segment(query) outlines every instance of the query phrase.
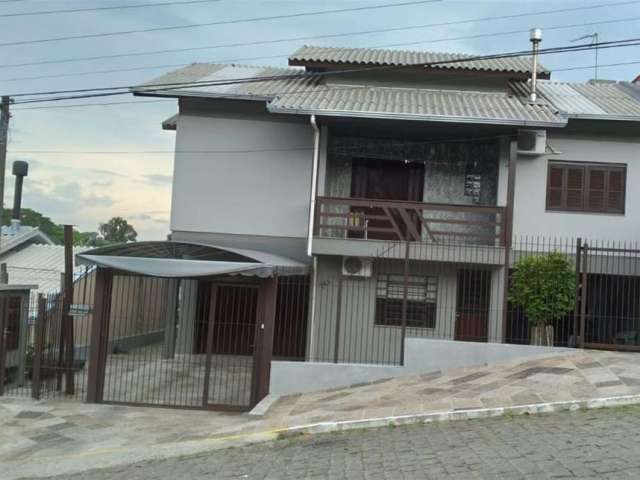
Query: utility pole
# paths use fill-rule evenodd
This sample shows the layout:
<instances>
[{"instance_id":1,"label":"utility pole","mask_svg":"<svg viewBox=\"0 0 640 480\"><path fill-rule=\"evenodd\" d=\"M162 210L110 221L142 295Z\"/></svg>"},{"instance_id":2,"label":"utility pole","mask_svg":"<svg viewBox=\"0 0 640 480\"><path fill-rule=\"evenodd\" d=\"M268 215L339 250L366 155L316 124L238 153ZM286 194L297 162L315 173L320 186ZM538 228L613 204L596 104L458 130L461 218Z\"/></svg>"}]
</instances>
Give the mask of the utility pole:
<instances>
[{"instance_id":1,"label":"utility pole","mask_svg":"<svg viewBox=\"0 0 640 480\"><path fill-rule=\"evenodd\" d=\"M10 114L10 102L11 100L9 96L3 96L0 105L0 219L4 209L4 189L5 181L6 159L8 138L8 134ZM0 236L0 247L1 245L1 234ZM1 228L1 222L0 220L0 230Z\"/></svg>"}]
</instances>

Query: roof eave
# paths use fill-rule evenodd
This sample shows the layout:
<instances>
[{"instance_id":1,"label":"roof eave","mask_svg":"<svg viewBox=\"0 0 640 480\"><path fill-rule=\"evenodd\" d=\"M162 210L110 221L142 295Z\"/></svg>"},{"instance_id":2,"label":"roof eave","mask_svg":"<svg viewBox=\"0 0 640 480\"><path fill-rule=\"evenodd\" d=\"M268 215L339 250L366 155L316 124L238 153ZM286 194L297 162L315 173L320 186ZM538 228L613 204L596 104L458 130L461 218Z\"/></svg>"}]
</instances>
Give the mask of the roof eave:
<instances>
[{"instance_id":1,"label":"roof eave","mask_svg":"<svg viewBox=\"0 0 640 480\"><path fill-rule=\"evenodd\" d=\"M537 127L547 127L549 128L566 126L566 120L557 122L534 121L492 118L431 115L389 114L378 112L364 112L310 109L295 109L279 107L267 104L267 109L272 113L307 115L317 115L329 117L356 118L414 121L430 122L453 123L518 126Z\"/></svg>"},{"instance_id":2,"label":"roof eave","mask_svg":"<svg viewBox=\"0 0 640 480\"><path fill-rule=\"evenodd\" d=\"M231 93L227 94L219 93L197 92L189 91L165 90L155 90L150 92L143 90L136 90L132 92L134 96L158 97L173 98L196 98L219 99L240 100L266 102L271 101L275 96L259 95L235 94Z\"/></svg>"}]
</instances>

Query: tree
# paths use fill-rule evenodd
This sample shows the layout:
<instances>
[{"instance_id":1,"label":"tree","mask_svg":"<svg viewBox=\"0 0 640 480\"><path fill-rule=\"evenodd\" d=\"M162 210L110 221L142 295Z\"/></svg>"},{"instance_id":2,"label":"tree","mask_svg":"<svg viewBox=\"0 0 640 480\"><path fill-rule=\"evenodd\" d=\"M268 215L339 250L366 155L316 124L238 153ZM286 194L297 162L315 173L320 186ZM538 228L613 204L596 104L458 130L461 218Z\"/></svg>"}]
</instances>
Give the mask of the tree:
<instances>
[{"instance_id":1,"label":"tree","mask_svg":"<svg viewBox=\"0 0 640 480\"><path fill-rule=\"evenodd\" d=\"M48 217L34 210L27 208L22 208L20 218L22 225L28 226L37 227L45 234L56 244L63 244L64 240L64 233L63 226L55 223ZM2 225L6 225L10 224L12 215L12 209L5 209L2 213Z\"/></svg>"},{"instance_id":2,"label":"tree","mask_svg":"<svg viewBox=\"0 0 640 480\"><path fill-rule=\"evenodd\" d=\"M574 309L576 289L575 269L570 260L560 253L555 252L546 255L522 257L516 264L512 279L509 300L516 306L522 307L532 328L531 333L531 343L539 345L553 345L553 323Z\"/></svg>"},{"instance_id":3,"label":"tree","mask_svg":"<svg viewBox=\"0 0 640 480\"><path fill-rule=\"evenodd\" d=\"M113 243L119 243L132 242L136 241L137 233L133 226L128 223L123 217L113 217L108 221L100 225L98 230L104 239L104 242L108 244Z\"/></svg>"}]
</instances>

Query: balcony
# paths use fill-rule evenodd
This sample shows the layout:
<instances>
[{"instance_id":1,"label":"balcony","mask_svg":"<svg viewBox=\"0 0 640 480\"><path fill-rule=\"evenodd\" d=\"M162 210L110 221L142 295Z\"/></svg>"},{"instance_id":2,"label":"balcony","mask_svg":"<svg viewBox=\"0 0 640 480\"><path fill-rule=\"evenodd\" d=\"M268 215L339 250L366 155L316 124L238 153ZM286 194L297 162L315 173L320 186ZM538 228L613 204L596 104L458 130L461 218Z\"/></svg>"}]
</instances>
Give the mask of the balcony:
<instances>
[{"instance_id":1,"label":"balcony","mask_svg":"<svg viewBox=\"0 0 640 480\"><path fill-rule=\"evenodd\" d=\"M457 243L495 247L504 247L506 238L506 208L498 206L460 205L415 202L407 201L329 197L318 197L316 203L314 235L317 238L352 239L431 243L436 244L448 244Z\"/></svg>"}]
</instances>

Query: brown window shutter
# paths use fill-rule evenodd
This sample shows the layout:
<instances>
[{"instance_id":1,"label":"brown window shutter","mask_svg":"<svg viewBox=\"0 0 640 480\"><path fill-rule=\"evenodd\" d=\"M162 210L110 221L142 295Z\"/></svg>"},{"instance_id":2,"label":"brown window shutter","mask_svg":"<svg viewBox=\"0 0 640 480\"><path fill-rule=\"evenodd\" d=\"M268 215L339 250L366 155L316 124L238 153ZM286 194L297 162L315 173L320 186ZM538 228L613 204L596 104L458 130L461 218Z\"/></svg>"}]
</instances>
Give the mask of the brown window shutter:
<instances>
[{"instance_id":1,"label":"brown window shutter","mask_svg":"<svg viewBox=\"0 0 640 480\"><path fill-rule=\"evenodd\" d=\"M625 179L624 170L620 169L613 169L609 171L607 199L607 211L624 213L624 201Z\"/></svg>"},{"instance_id":2,"label":"brown window shutter","mask_svg":"<svg viewBox=\"0 0 640 480\"><path fill-rule=\"evenodd\" d=\"M606 184L607 170L598 168L589 168L588 176L587 209L591 211L606 211Z\"/></svg>"},{"instance_id":3,"label":"brown window shutter","mask_svg":"<svg viewBox=\"0 0 640 480\"><path fill-rule=\"evenodd\" d=\"M573 210L582 210L584 207L584 168L580 167L576 168L570 167L566 169L567 182L566 180L566 208Z\"/></svg>"},{"instance_id":4,"label":"brown window shutter","mask_svg":"<svg viewBox=\"0 0 640 480\"><path fill-rule=\"evenodd\" d=\"M548 172L547 201L547 208L553 209L563 207L562 196L563 186L564 168L559 166L550 166Z\"/></svg>"}]
</instances>

